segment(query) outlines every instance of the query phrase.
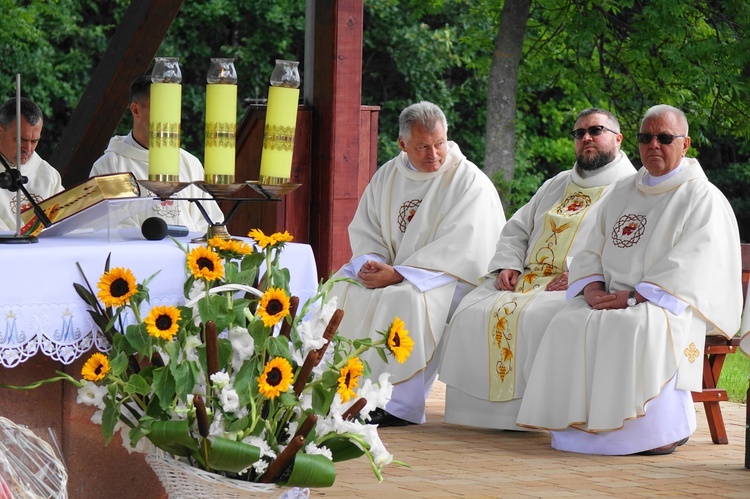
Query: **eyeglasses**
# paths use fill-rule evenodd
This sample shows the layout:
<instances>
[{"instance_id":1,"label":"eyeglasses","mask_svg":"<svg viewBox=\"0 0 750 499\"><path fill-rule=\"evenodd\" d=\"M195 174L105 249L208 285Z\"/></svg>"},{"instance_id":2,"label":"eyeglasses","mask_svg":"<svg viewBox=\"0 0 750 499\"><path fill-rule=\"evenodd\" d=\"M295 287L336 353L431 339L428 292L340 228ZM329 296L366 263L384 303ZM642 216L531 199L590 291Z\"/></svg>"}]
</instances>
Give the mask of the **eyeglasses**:
<instances>
[{"instance_id":1,"label":"eyeglasses","mask_svg":"<svg viewBox=\"0 0 750 499\"><path fill-rule=\"evenodd\" d=\"M615 134L619 134L620 133L601 125L597 126L592 126L588 128L584 129L583 128L574 130L570 134L577 140L582 140L587 132L591 137L595 137L603 133L604 129L608 131Z\"/></svg>"},{"instance_id":2,"label":"eyeglasses","mask_svg":"<svg viewBox=\"0 0 750 499\"><path fill-rule=\"evenodd\" d=\"M658 142L665 145L671 144L675 138L685 138L687 135L674 135L663 133L657 135L646 133L639 133L635 135L638 142L645 145L650 144L653 138L656 137Z\"/></svg>"}]
</instances>

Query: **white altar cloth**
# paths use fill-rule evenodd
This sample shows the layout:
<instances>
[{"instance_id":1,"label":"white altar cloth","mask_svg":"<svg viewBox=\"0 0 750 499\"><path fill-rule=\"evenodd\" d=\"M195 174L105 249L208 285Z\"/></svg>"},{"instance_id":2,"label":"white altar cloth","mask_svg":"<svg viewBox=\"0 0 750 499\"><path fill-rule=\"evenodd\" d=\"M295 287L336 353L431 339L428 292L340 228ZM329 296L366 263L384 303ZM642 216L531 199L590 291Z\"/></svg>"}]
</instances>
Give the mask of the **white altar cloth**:
<instances>
[{"instance_id":1,"label":"white altar cloth","mask_svg":"<svg viewBox=\"0 0 750 499\"><path fill-rule=\"evenodd\" d=\"M97 283L103 272L107 255L111 253L110 268L125 267L130 269L139 283L159 270L159 274L148 284L151 301L141 313L144 318L151 305L184 305L183 287L186 275L185 254L170 238L158 241L144 240L139 229L121 229L118 240L114 241L108 233L70 234L60 237L40 237L37 244L0 244L0 259L3 277L0 287L0 320L4 319L5 324L0 323L0 367L13 367L40 353L65 364L71 363L93 347L106 352L107 346L100 335L95 334L96 327L88 312L89 307L76 293L73 283L85 284L75 262L79 262L92 289L97 292ZM287 243L280 257L280 265L290 270L290 287L292 294L299 297L301 305L317 291L317 272L312 249L308 244ZM184 245L202 234L192 233L189 237L177 238Z\"/></svg>"}]
</instances>

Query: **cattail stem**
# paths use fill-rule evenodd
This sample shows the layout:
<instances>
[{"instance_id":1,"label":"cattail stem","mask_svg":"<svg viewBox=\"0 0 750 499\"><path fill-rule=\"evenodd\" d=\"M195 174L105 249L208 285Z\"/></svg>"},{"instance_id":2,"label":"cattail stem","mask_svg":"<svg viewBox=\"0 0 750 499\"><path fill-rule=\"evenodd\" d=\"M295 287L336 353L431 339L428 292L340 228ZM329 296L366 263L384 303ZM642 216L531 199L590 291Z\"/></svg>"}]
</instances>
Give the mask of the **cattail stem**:
<instances>
[{"instance_id":1,"label":"cattail stem","mask_svg":"<svg viewBox=\"0 0 750 499\"><path fill-rule=\"evenodd\" d=\"M218 341L215 322L211 321L207 321L205 325L205 331L204 333L206 349L206 358L208 382L209 382L212 375L219 371L219 362Z\"/></svg>"},{"instance_id":2,"label":"cattail stem","mask_svg":"<svg viewBox=\"0 0 750 499\"><path fill-rule=\"evenodd\" d=\"M301 435L296 435L290 442L284 450L279 455L275 460L270 463L265 473L260 477L259 482L262 483L270 483L279 476L282 472L288 468L293 461L296 455L303 446L306 438Z\"/></svg>"},{"instance_id":3,"label":"cattail stem","mask_svg":"<svg viewBox=\"0 0 750 499\"><path fill-rule=\"evenodd\" d=\"M313 368L319 363L318 350L311 350L308 354L297 376L293 388L295 395L299 397L307 382L308 378L311 373Z\"/></svg>"},{"instance_id":4,"label":"cattail stem","mask_svg":"<svg viewBox=\"0 0 750 499\"><path fill-rule=\"evenodd\" d=\"M280 334L288 338L286 339L291 339L291 326L295 319L297 310L299 305L299 298L296 296L292 296L290 299L290 317L282 322L282 325L280 330Z\"/></svg>"},{"instance_id":5,"label":"cattail stem","mask_svg":"<svg viewBox=\"0 0 750 499\"><path fill-rule=\"evenodd\" d=\"M196 410L196 418L200 435L205 438L208 437L210 425L209 424L206 408L203 399L200 395L194 395L193 400L193 404Z\"/></svg>"},{"instance_id":6,"label":"cattail stem","mask_svg":"<svg viewBox=\"0 0 750 499\"><path fill-rule=\"evenodd\" d=\"M322 337L328 341L317 351L317 359L315 366L322 360L326 350L335 335L344 315L344 311L338 308L333 314Z\"/></svg>"},{"instance_id":7,"label":"cattail stem","mask_svg":"<svg viewBox=\"0 0 750 499\"><path fill-rule=\"evenodd\" d=\"M295 437L302 435L305 439L317 422L318 416L314 413L310 413L297 430L294 436Z\"/></svg>"},{"instance_id":8,"label":"cattail stem","mask_svg":"<svg viewBox=\"0 0 750 499\"><path fill-rule=\"evenodd\" d=\"M367 401L365 398L359 398L349 409L342 414L342 420L349 421L355 419L366 405Z\"/></svg>"}]
</instances>

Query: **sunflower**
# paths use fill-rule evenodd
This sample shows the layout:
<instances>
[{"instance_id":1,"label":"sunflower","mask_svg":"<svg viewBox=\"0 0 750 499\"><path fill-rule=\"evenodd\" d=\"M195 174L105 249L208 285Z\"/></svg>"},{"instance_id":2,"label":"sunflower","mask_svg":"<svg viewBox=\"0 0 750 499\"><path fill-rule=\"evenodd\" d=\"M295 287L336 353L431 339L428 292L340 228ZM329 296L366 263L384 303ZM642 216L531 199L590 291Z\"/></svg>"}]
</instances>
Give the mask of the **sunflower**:
<instances>
[{"instance_id":1,"label":"sunflower","mask_svg":"<svg viewBox=\"0 0 750 499\"><path fill-rule=\"evenodd\" d=\"M274 245L276 243L275 239L271 236L266 236L261 229L253 229L248 233L248 237L253 238L260 248L265 248L270 245Z\"/></svg>"},{"instance_id":2,"label":"sunflower","mask_svg":"<svg viewBox=\"0 0 750 499\"><path fill-rule=\"evenodd\" d=\"M215 249L220 255L229 258L240 258L253 252L253 247L242 241L231 239L223 239L218 237L214 237L208 240L208 245Z\"/></svg>"},{"instance_id":3,"label":"sunflower","mask_svg":"<svg viewBox=\"0 0 750 499\"><path fill-rule=\"evenodd\" d=\"M224 269L219 255L206 246L199 246L188 253L187 261L188 267L194 277L198 279L205 279L209 281L222 278L224 274Z\"/></svg>"},{"instance_id":4,"label":"sunflower","mask_svg":"<svg viewBox=\"0 0 750 499\"><path fill-rule=\"evenodd\" d=\"M86 361L82 368L81 373L82 377L86 380L94 382L104 379L110 369L110 365L107 356L101 353L95 353Z\"/></svg>"},{"instance_id":5,"label":"sunflower","mask_svg":"<svg viewBox=\"0 0 750 499\"><path fill-rule=\"evenodd\" d=\"M397 317L395 317L393 322L389 328L387 340L387 347L399 363L403 363L409 356L413 348L414 344L413 340L408 336L408 330L404 329L405 323Z\"/></svg>"},{"instance_id":6,"label":"sunflower","mask_svg":"<svg viewBox=\"0 0 750 499\"><path fill-rule=\"evenodd\" d=\"M289 362L283 357L276 357L266 364L264 371L258 379L258 385L259 393L268 399L272 399L277 397L288 390L293 380L292 368Z\"/></svg>"},{"instance_id":7,"label":"sunflower","mask_svg":"<svg viewBox=\"0 0 750 499\"><path fill-rule=\"evenodd\" d=\"M284 233L277 232L270 236L274 242L271 244L275 245L279 243L291 242L293 240L293 236L287 231L282 232Z\"/></svg>"},{"instance_id":8,"label":"sunflower","mask_svg":"<svg viewBox=\"0 0 750 499\"><path fill-rule=\"evenodd\" d=\"M263 321L265 327L271 327L277 324L285 317L290 314L290 300L285 291L281 288L270 288L264 294L260 301L257 312Z\"/></svg>"},{"instance_id":9,"label":"sunflower","mask_svg":"<svg viewBox=\"0 0 750 499\"><path fill-rule=\"evenodd\" d=\"M150 311L144 322L146 324L148 334L154 337L170 341L179 329L179 321L181 317L180 311L175 306L155 306Z\"/></svg>"},{"instance_id":10,"label":"sunflower","mask_svg":"<svg viewBox=\"0 0 750 499\"><path fill-rule=\"evenodd\" d=\"M340 369L340 376L338 379L338 389L337 391L341 398L342 402L347 402L352 398L356 398L357 396L353 389L360 387L358 386L359 377L364 373L364 367L358 356L348 360L347 365Z\"/></svg>"},{"instance_id":11,"label":"sunflower","mask_svg":"<svg viewBox=\"0 0 750 499\"><path fill-rule=\"evenodd\" d=\"M137 288L135 278L132 272L128 268L117 267L103 274L99 281L98 286L99 290L98 297L106 307L120 307L126 305L132 296L137 292Z\"/></svg>"}]
</instances>

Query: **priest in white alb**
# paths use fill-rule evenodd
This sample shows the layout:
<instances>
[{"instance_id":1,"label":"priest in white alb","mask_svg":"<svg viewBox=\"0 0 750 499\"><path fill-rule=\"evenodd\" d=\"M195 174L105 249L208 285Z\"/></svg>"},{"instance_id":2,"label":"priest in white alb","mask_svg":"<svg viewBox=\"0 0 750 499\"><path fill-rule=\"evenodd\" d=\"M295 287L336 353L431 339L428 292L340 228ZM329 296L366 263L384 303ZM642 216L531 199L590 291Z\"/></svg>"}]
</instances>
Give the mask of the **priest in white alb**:
<instances>
[{"instance_id":1,"label":"priest in white alb","mask_svg":"<svg viewBox=\"0 0 750 499\"><path fill-rule=\"evenodd\" d=\"M131 83L129 108L133 118L133 129L127 136L112 136L105 152L94 164L90 173L91 176L117 173L132 172L137 180L149 180L149 118L151 77L146 75L138 78ZM156 202L144 213L137 214L120 224L122 227L141 226L145 219L152 217L160 217L169 225L179 225L187 227L189 231L207 232L208 222L196 202L168 199ZM195 185L190 185L176 193L173 197L196 199L206 211L213 224L221 224L225 219L216 202ZM204 170L199 158L180 148L179 182L191 182L204 180ZM154 196L141 186L141 196Z\"/></svg>"},{"instance_id":2,"label":"priest in white alb","mask_svg":"<svg viewBox=\"0 0 750 499\"><path fill-rule=\"evenodd\" d=\"M617 180L636 174L636 170L620 147L622 139L619 122L609 111L590 107L578 114L573 131L576 162L572 169L560 173L543 184L529 202L517 211L505 225L484 281L461 301L444 335L443 357L439 370L439 379L446 384L445 420L449 423L499 429L519 429L516 421L527 378L542 336L551 318L565 303L569 260L584 247L587 235L595 225L597 210Z\"/></svg>"},{"instance_id":3,"label":"priest in white alb","mask_svg":"<svg viewBox=\"0 0 750 499\"><path fill-rule=\"evenodd\" d=\"M371 350L365 357L371 368L374 383L386 371L394 385L392 397L385 409L371 414L371 423L383 426L399 426L425 422L425 403L436 374L439 344L451 310L462 296L477 285L479 277L485 273L505 219L497 191L488 177L462 154L458 145L447 139L448 122L439 107L423 101L403 109L399 119L399 145L402 152L379 169L366 189L349 228L349 236L353 259L336 274L358 280L361 285L344 282L337 283L333 291L345 315L338 331L344 337L382 339L378 331L386 331L396 316L403 321L414 344L409 358L401 365L390 355L387 365Z\"/></svg>"},{"instance_id":4,"label":"priest in white alb","mask_svg":"<svg viewBox=\"0 0 750 499\"><path fill-rule=\"evenodd\" d=\"M39 106L29 99L22 97L20 101L21 124L20 131L20 174L28 178L28 182L23 185L37 203L63 190L60 173L34 151L39 143L43 126L43 114ZM17 125L16 118L17 106L15 98L11 98L0 106L0 154L13 169L17 166ZM16 192L0 188L0 230L13 231L17 229L18 198ZM21 211L32 206L21 192ZM5 171L4 167L0 165L0 171Z\"/></svg>"},{"instance_id":5,"label":"priest in white alb","mask_svg":"<svg viewBox=\"0 0 750 499\"><path fill-rule=\"evenodd\" d=\"M685 157L690 145L687 120L682 110L660 104L647 110L637 135L643 166L634 177L619 182L600 208L596 229L592 231L585 249L574 258L569 273L568 303L552 320L544 334L530 374L518 418L518 425L551 430L552 446L559 450L592 454L621 455L637 453L652 455L669 454L686 441L697 425L691 391L701 391L704 342L707 334L735 335L739 327L742 308L740 245L738 229L733 210L723 194L708 180L697 160Z\"/></svg>"}]
</instances>

